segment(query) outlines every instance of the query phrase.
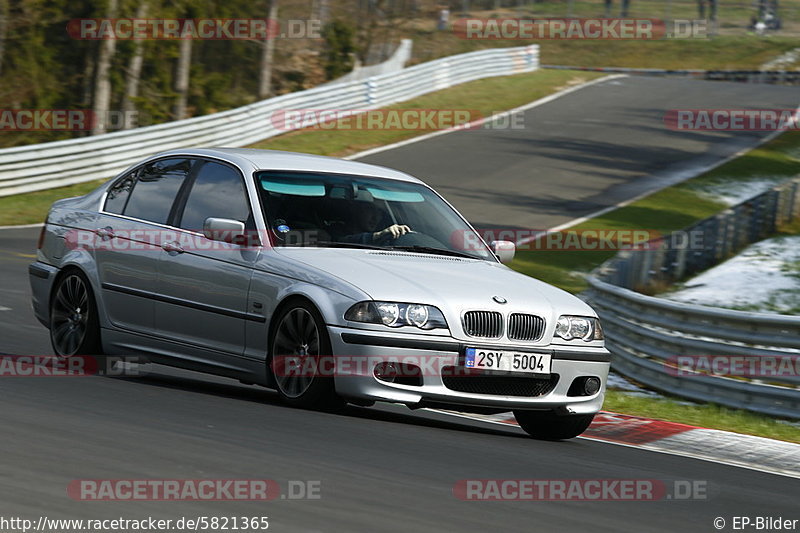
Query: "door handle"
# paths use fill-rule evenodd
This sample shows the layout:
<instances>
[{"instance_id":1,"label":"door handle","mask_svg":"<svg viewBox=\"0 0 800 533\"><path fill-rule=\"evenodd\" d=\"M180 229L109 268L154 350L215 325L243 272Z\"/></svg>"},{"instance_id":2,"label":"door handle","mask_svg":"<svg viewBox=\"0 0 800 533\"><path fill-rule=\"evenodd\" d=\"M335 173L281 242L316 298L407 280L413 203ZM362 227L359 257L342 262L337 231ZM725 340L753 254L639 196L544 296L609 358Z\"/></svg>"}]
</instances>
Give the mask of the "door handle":
<instances>
[{"instance_id":1,"label":"door handle","mask_svg":"<svg viewBox=\"0 0 800 533\"><path fill-rule=\"evenodd\" d=\"M170 241L163 244L162 247L164 250L172 255L183 253L184 249L176 241Z\"/></svg>"},{"instance_id":2,"label":"door handle","mask_svg":"<svg viewBox=\"0 0 800 533\"><path fill-rule=\"evenodd\" d=\"M113 227L108 226L101 228L97 229L95 232L102 240L106 241L114 237Z\"/></svg>"}]
</instances>

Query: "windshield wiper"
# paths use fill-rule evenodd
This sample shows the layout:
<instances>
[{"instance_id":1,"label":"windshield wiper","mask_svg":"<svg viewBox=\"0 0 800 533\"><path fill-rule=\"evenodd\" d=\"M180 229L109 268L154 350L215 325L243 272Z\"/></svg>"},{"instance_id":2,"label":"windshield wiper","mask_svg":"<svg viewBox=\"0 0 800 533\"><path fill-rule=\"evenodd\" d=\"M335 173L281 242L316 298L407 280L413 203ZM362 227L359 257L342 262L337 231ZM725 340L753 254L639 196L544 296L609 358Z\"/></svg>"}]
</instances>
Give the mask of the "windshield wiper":
<instances>
[{"instance_id":1,"label":"windshield wiper","mask_svg":"<svg viewBox=\"0 0 800 533\"><path fill-rule=\"evenodd\" d=\"M335 247L344 248L367 249L386 250L386 247L368 244L346 242L328 241L317 241L313 243L306 243L305 246L313 246L328 247L337 248Z\"/></svg>"},{"instance_id":2,"label":"windshield wiper","mask_svg":"<svg viewBox=\"0 0 800 533\"><path fill-rule=\"evenodd\" d=\"M472 259L480 259L479 257L463 252L447 249L426 246L412 245L408 245L406 246L391 246L390 249L403 251L435 254L460 257Z\"/></svg>"}]
</instances>

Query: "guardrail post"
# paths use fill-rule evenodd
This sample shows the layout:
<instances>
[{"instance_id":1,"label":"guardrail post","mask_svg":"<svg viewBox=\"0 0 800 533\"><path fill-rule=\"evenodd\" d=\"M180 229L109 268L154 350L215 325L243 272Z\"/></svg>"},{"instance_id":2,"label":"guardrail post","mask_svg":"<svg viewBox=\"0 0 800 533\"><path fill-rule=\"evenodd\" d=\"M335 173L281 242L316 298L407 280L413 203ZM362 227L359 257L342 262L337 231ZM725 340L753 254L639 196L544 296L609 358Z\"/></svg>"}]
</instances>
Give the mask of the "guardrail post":
<instances>
[{"instance_id":1,"label":"guardrail post","mask_svg":"<svg viewBox=\"0 0 800 533\"><path fill-rule=\"evenodd\" d=\"M676 252L674 264L673 269L673 274L672 281L676 281L681 279L684 275L686 264L686 258L690 245L679 248Z\"/></svg>"},{"instance_id":2,"label":"guardrail post","mask_svg":"<svg viewBox=\"0 0 800 533\"><path fill-rule=\"evenodd\" d=\"M525 54L527 69L530 71L538 69L539 45L528 45L525 50Z\"/></svg>"},{"instance_id":3,"label":"guardrail post","mask_svg":"<svg viewBox=\"0 0 800 533\"><path fill-rule=\"evenodd\" d=\"M800 198L798 198L798 194L800 191L800 180L795 179L791 187L792 191L789 197L789 206L788 210L789 216L789 223L799 216L800 216Z\"/></svg>"},{"instance_id":4,"label":"guardrail post","mask_svg":"<svg viewBox=\"0 0 800 533\"><path fill-rule=\"evenodd\" d=\"M450 77L450 63L447 61L443 61L440 70L435 73L434 80L434 84L437 90L442 89L448 88L451 86Z\"/></svg>"},{"instance_id":5,"label":"guardrail post","mask_svg":"<svg viewBox=\"0 0 800 533\"><path fill-rule=\"evenodd\" d=\"M371 77L366 80L364 84L365 86L365 99L367 106L374 106L377 98L377 87L378 85L374 77Z\"/></svg>"}]
</instances>

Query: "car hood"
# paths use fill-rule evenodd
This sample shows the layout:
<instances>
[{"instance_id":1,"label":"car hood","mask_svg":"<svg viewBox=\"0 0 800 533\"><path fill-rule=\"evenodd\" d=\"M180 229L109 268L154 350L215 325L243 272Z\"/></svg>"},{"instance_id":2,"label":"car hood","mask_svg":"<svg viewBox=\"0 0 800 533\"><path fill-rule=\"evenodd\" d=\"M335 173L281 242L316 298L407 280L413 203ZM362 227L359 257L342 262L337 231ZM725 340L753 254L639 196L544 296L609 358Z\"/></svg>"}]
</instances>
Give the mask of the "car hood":
<instances>
[{"instance_id":1,"label":"car hood","mask_svg":"<svg viewBox=\"0 0 800 533\"><path fill-rule=\"evenodd\" d=\"M449 323L460 322L461 312L468 310L495 310L505 313L520 312L536 314L545 318L552 324L560 314L596 316L593 310L577 297L538 280L514 271L500 263L445 256L394 251L306 248L282 248L280 254L326 272L355 286L375 300L419 303L437 306L445 313ZM496 301L495 297L507 301L503 304Z\"/></svg>"}]
</instances>

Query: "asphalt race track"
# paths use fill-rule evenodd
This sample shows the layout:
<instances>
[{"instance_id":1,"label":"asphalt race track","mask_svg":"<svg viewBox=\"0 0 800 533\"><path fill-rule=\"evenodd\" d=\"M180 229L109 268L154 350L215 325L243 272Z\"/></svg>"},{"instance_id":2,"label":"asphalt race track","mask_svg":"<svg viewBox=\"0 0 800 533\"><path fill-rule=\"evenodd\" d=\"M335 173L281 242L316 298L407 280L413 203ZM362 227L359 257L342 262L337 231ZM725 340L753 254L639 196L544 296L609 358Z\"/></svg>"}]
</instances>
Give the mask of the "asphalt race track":
<instances>
[{"instance_id":1,"label":"asphalt race track","mask_svg":"<svg viewBox=\"0 0 800 533\"><path fill-rule=\"evenodd\" d=\"M529 440L519 429L389 406L368 409L352 407L341 415L306 411L281 406L273 392L222 379L149 365L140 377L3 378L0 383L4 424L0 440L0 517L39 518L171 518L207 516L269 516L270 531L564 531L597 532L715 531L713 520L722 516L730 526L732 515L796 517L800 480L770 474L583 439L557 443ZM796 107L796 89L694 81L629 78L592 86L525 113L526 130L459 132L369 156L365 160L409 170L430 181L477 225L550 227L662 185L694 166L708 164L757 141L758 134L674 133L660 123L663 108ZM453 486L461 479L649 479L672 485L674 481L699 481L707 486L707 499L642 502L465 502L453 496ZM262 502L87 502L70 499L66 486L75 479L213 479L274 479L286 495L292 481L319 481L321 498ZM38 229L0 230L0 354L50 354L47 331L36 323L30 310L27 265L32 260Z\"/></svg>"},{"instance_id":2,"label":"asphalt race track","mask_svg":"<svg viewBox=\"0 0 800 533\"><path fill-rule=\"evenodd\" d=\"M524 111L524 129L481 129L460 131L370 155L358 160L406 171L425 180L456 206L477 227L547 229L592 213L643 193L681 181L701 169L754 144L765 133L691 131L675 131L666 127L663 120L665 111L671 109L796 109L799 105L797 88L720 82L642 77L628 77L609 80L566 95L550 103Z\"/></svg>"}]
</instances>

